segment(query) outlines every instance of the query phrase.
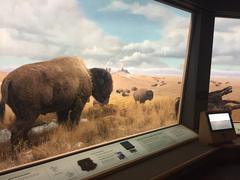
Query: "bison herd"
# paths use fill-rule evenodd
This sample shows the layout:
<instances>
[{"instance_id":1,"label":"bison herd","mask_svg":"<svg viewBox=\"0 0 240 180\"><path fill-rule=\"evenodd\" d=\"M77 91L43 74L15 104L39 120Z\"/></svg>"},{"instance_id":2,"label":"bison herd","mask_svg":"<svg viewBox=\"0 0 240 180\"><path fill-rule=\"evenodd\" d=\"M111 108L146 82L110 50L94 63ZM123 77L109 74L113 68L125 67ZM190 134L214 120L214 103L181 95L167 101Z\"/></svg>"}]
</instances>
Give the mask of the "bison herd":
<instances>
[{"instance_id":1,"label":"bison herd","mask_svg":"<svg viewBox=\"0 0 240 180\"><path fill-rule=\"evenodd\" d=\"M118 89L117 88L116 93L123 95L121 96L129 96L129 95L131 91L128 89ZM135 86L134 88L136 88L134 91L138 90L137 89ZM133 88L132 88L132 89L133 89Z\"/></svg>"},{"instance_id":2,"label":"bison herd","mask_svg":"<svg viewBox=\"0 0 240 180\"><path fill-rule=\"evenodd\" d=\"M124 97L129 95L132 90L133 94L133 97L135 101L135 102L144 103L145 103L145 101L149 100L149 101L153 99L154 93L152 90L144 89L138 89L137 87L133 87L132 86L131 91L128 89L118 89L117 88L116 93L120 94Z\"/></svg>"},{"instance_id":3,"label":"bison herd","mask_svg":"<svg viewBox=\"0 0 240 180\"><path fill-rule=\"evenodd\" d=\"M71 128L77 125L84 107L89 100L90 96L94 97L93 105L103 105L108 104L113 88L113 81L110 73L110 69L105 69L97 68L87 69L83 61L77 57L61 57L55 59L38 63L24 65L9 73L4 79L1 85L1 93L2 95L0 103L0 121L3 121L5 110L5 105L7 104L15 114L16 118L11 130L12 132L11 140L12 144L17 144L22 139L27 139L29 130L34 126L36 120L40 115L55 112L57 115L57 123L70 125ZM154 96L154 92L149 89L139 89L135 86L130 89L116 89L116 93L124 97L130 96L131 93L135 102L144 103L148 100L151 101ZM159 79L154 79L156 83L151 85L151 87L162 86L168 84L164 81L159 81ZM175 109L177 115L179 106L180 98L176 98ZM177 84L181 84L180 80Z\"/></svg>"},{"instance_id":4,"label":"bison herd","mask_svg":"<svg viewBox=\"0 0 240 180\"><path fill-rule=\"evenodd\" d=\"M164 81L161 81L161 83L158 79L157 81L159 83L155 83L150 86L153 87L154 87L167 85L168 84Z\"/></svg>"},{"instance_id":5,"label":"bison herd","mask_svg":"<svg viewBox=\"0 0 240 180\"><path fill-rule=\"evenodd\" d=\"M78 123L83 109L91 96L93 96L95 100L92 104L99 104L103 105L108 104L113 88L113 82L112 77L108 69L95 68L87 69L83 61L77 57L60 57L52 60L36 63L24 65L9 73L4 79L1 86L0 116L0 121L3 121L6 103L11 108L15 115L15 121L11 129L12 133L11 140L12 144L18 144L21 139L27 139L29 130L34 126L36 120L40 115L55 112L57 116L58 123L62 124L66 124L74 128ZM116 92L124 97L130 95L131 91L133 91L134 100L143 103L147 100L153 99L153 90L139 89L136 87L132 87L132 89L117 89Z\"/></svg>"}]
</instances>

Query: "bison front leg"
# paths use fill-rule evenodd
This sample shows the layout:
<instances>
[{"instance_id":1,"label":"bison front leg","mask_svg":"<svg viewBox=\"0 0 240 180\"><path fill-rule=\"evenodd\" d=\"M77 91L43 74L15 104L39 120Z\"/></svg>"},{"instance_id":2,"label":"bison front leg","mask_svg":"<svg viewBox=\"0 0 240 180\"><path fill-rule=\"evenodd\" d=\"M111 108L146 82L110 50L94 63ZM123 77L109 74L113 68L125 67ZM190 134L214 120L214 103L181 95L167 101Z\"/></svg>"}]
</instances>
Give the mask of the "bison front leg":
<instances>
[{"instance_id":1,"label":"bison front leg","mask_svg":"<svg viewBox=\"0 0 240 180\"><path fill-rule=\"evenodd\" d=\"M79 98L75 103L75 104L70 114L71 126L73 127L77 126L81 115L82 111L83 110L86 103L88 99L89 98Z\"/></svg>"},{"instance_id":2,"label":"bison front leg","mask_svg":"<svg viewBox=\"0 0 240 180\"><path fill-rule=\"evenodd\" d=\"M79 111L73 110L70 115L70 117L71 123L70 121L71 125L70 123L71 127L76 127L77 126L81 115L81 111Z\"/></svg>"},{"instance_id":3,"label":"bison front leg","mask_svg":"<svg viewBox=\"0 0 240 180\"><path fill-rule=\"evenodd\" d=\"M139 100L140 104L144 104L145 102L145 100L141 100L143 99Z\"/></svg>"},{"instance_id":4,"label":"bison front leg","mask_svg":"<svg viewBox=\"0 0 240 180\"><path fill-rule=\"evenodd\" d=\"M67 123L69 112L69 110L64 110L66 111L61 111L57 112L57 120L59 124L62 124Z\"/></svg>"}]
</instances>

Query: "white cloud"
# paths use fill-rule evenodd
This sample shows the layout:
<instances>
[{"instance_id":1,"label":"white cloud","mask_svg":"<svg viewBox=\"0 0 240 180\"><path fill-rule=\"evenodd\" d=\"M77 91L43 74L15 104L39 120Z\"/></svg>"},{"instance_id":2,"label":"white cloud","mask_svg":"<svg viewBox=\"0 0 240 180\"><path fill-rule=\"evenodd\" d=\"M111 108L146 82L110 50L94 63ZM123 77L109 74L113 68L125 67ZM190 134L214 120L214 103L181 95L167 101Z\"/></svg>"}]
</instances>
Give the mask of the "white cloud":
<instances>
[{"instance_id":1,"label":"white cloud","mask_svg":"<svg viewBox=\"0 0 240 180\"><path fill-rule=\"evenodd\" d=\"M126 45L122 48L126 55L121 58L120 61L125 63L125 65L135 65L137 66L143 64L141 63L146 63L158 65L158 64L164 57L166 61L167 59L165 58L177 58L184 60L186 45L186 40L182 38L182 41L177 40L177 36L176 38L172 38L167 36L161 40L155 41L151 41L147 40L139 43L130 43ZM185 31L185 35L186 37L186 33Z\"/></svg>"},{"instance_id":2,"label":"white cloud","mask_svg":"<svg viewBox=\"0 0 240 180\"><path fill-rule=\"evenodd\" d=\"M144 16L149 20L162 24L159 32L162 36L161 40L152 41L148 40L136 43L123 43L120 39L105 34L96 23L86 18L80 8L77 0L69 0L66 4L66 0L44 0L40 1L28 0L11 0L0 2L0 7L5 10L0 12L0 57L11 57L19 60L23 58L37 60L46 60L57 56L68 55L76 55L86 59L86 63L89 67L98 66L102 67L107 66L120 66L123 64L128 67L156 67L167 68L168 66L165 62L167 57L174 58L184 59L190 18L177 16L173 11L162 6L157 2L142 4L135 2L127 4L122 1L114 1L106 8L101 10L110 10L125 11L137 15Z\"/></svg>"},{"instance_id":3,"label":"white cloud","mask_svg":"<svg viewBox=\"0 0 240 180\"><path fill-rule=\"evenodd\" d=\"M219 64L228 63L229 61L233 61L234 59L234 57L233 56L225 55L219 55L215 56L212 58L213 64Z\"/></svg>"},{"instance_id":4,"label":"white cloud","mask_svg":"<svg viewBox=\"0 0 240 180\"><path fill-rule=\"evenodd\" d=\"M235 28L236 30L237 25L239 28L239 19L229 18L216 18L215 21L215 31L218 32L232 32Z\"/></svg>"},{"instance_id":5,"label":"white cloud","mask_svg":"<svg viewBox=\"0 0 240 180\"><path fill-rule=\"evenodd\" d=\"M129 66L138 66L142 64L144 62L149 61L150 56L147 54L139 52L134 52L133 54L124 56L123 58L119 60L121 63L126 64Z\"/></svg>"},{"instance_id":6,"label":"white cloud","mask_svg":"<svg viewBox=\"0 0 240 180\"><path fill-rule=\"evenodd\" d=\"M235 67L231 67L235 69L238 68L240 71L240 21L239 19L223 18L216 18L215 25L214 37L213 50L212 60L213 64L212 68L216 68L218 66L214 66L216 65L227 68L229 68L229 64L230 65Z\"/></svg>"},{"instance_id":7,"label":"white cloud","mask_svg":"<svg viewBox=\"0 0 240 180\"><path fill-rule=\"evenodd\" d=\"M159 2L155 2L153 1L146 4L140 4L140 3L136 1L132 3L126 3L123 1L112 1L106 8L100 9L103 11L129 11L131 14L140 15L144 16L150 20L154 21L158 21L164 19L170 19L175 16L175 15L169 7L167 10L163 4L159 5Z\"/></svg>"},{"instance_id":8,"label":"white cloud","mask_svg":"<svg viewBox=\"0 0 240 180\"><path fill-rule=\"evenodd\" d=\"M106 7L101 9L102 11L107 10L111 11L112 10L128 10L129 8L128 4L125 3L121 1L112 1L110 5Z\"/></svg>"},{"instance_id":9,"label":"white cloud","mask_svg":"<svg viewBox=\"0 0 240 180\"><path fill-rule=\"evenodd\" d=\"M132 68L128 68L129 72L134 74L138 74L142 75L140 74L149 75L171 75L182 74L182 71L174 68L164 67L149 68L145 68L143 67L139 68L131 67Z\"/></svg>"},{"instance_id":10,"label":"white cloud","mask_svg":"<svg viewBox=\"0 0 240 180\"><path fill-rule=\"evenodd\" d=\"M9 56L20 56L30 57L36 59L43 59L71 53L71 55L80 55L86 53L97 53L99 56L101 52L106 54L108 50L112 50L121 44L117 38L105 35L99 27L93 22L85 18L78 7L77 1L73 0L69 0L66 4L65 0L38 1L28 0L22 1L22 0L10 1L1 1L0 5L3 11L0 11L0 32L1 36L0 43L0 55ZM104 51L99 51L104 48Z\"/></svg>"},{"instance_id":11,"label":"white cloud","mask_svg":"<svg viewBox=\"0 0 240 180\"><path fill-rule=\"evenodd\" d=\"M152 41L146 40L142 42L136 43L130 43L123 46L123 51L127 54L121 58L120 61L128 65L140 65L143 63L157 64L162 57L180 58L184 60L186 49L190 24L190 16L186 17L177 15L173 8L166 8L165 5L159 4L159 2L149 2L146 4L142 4L136 1L132 3L127 3L123 1L114 1L106 7L103 11L125 11L132 14L144 16L146 18L156 23L159 23L159 33L161 37L161 40ZM151 62L148 61L151 59Z\"/></svg>"}]
</instances>

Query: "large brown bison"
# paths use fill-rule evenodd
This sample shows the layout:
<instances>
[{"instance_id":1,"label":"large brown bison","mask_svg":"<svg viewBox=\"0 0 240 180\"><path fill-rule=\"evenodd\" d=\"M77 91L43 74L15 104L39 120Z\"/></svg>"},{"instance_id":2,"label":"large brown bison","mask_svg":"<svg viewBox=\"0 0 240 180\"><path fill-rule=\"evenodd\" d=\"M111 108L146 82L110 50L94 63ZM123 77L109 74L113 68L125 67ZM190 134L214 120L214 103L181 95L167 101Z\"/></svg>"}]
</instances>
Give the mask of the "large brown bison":
<instances>
[{"instance_id":1,"label":"large brown bison","mask_svg":"<svg viewBox=\"0 0 240 180\"><path fill-rule=\"evenodd\" d=\"M81 59L74 57L61 57L48 61L25 65L22 66L8 74L4 80L1 87L2 97L0 104L0 117L4 118L5 104L9 105L17 117L12 129L12 137L11 139L12 143L17 143L22 138L26 139L28 131L33 125L35 120L37 119L40 114L44 114L56 111L59 124L68 122L71 126L75 126L78 122L82 111L91 94L97 101L104 104L108 103L111 92L112 92L113 86L112 78L110 73L103 69L95 68L88 70ZM70 121L67 120L70 113Z\"/></svg>"},{"instance_id":2,"label":"large brown bison","mask_svg":"<svg viewBox=\"0 0 240 180\"><path fill-rule=\"evenodd\" d=\"M153 92L152 90L143 89L139 89L133 93L133 95L135 102L139 101L141 103L145 103L146 100L152 100L153 98L154 93Z\"/></svg>"}]
</instances>

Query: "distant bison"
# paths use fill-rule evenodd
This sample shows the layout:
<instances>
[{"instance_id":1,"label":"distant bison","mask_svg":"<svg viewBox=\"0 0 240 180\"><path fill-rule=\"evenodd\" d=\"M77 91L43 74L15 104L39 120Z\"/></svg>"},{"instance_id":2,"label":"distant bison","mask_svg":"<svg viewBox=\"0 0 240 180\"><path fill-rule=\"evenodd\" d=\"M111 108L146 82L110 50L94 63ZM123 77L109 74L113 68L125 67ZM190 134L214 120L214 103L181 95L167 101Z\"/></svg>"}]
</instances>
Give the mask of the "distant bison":
<instances>
[{"instance_id":1,"label":"distant bison","mask_svg":"<svg viewBox=\"0 0 240 180\"><path fill-rule=\"evenodd\" d=\"M70 125L73 126L77 124L81 115L81 113L86 103L91 95L100 103L107 104L113 87L113 81L110 73L103 69L93 68L88 70L81 59L74 57L61 57L52 60L38 63L30 64L22 66L8 74L3 81L1 88L2 96L0 103L0 117L3 118L5 109L5 104L8 104L16 115L16 120L12 130L11 142L15 144L22 138L26 139L28 131L33 125L35 120L37 119L40 114L44 114L52 112L56 112L58 121L60 123L66 123L70 111Z\"/></svg>"},{"instance_id":2,"label":"distant bison","mask_svg":"<svg viewBox=\"0 0 240 180\"><path fill-rule=\"evenodd\" d=\"M134 100L137 102L138 101L141 103L145 103L146 100L152 100L153 98L154 93L153 92L152 90L143 89L139 89L133 93Z\"/></svg>"},{"instance_id":3,"label":"distant bison","mask_svg":"<svg viewBox=\"0 0 240 180\"><path fill-rule=\"evenodd\" d=\"M129 96L130 90L128 89L124 89L122 92L122 96L124 97Z\"/></svg>"},{"instance_id":4,"label":"distant bison","mask_svg":"<svg viewBox=\"0 0 240 180\"><path fill-rule=\"evenodd\" d=\"M122 91L122 96L124 97L129 96L129 92L128 94L125 90L123 93Z\"/></svg>"},{"instance_id":5,"label":"distant bison","mask_svg":"<svg viewBox=\"0 0 240 180\"><path fill-rule=\"evenodd\" d=\"M117 93L119 94L123 92L123 89L117 89L116 92Z\"/></svg>"},{"instance_id":6,"label":"distant bison","mask_svg":"<svg viewBox=\"0 0 240 180\"><path fill-rule=\"evenodd\" d=\"M159 86L163 86L167 84L166 82L162 81L159 85Z\"/></svg>"},{"instance_id":7,"label":"distant bison","mask_svg":"<svg viewBox=\"0 0 240 180\"><path fill-rule=\"evenodd\" d=\"M126 93L130 93L130 90L128 89L124 89L123 92Z\"/></svg>"},{"instance_id":8,"label":"distant bison","mask_svg":"<svg viewBox=\"0 0 240 180\"><path fill-rule=\"evenodd\" d=\"M131 90L133 91L135 91L139 88L135 87L132 87Z\"/></svg>"}]
</instances>

